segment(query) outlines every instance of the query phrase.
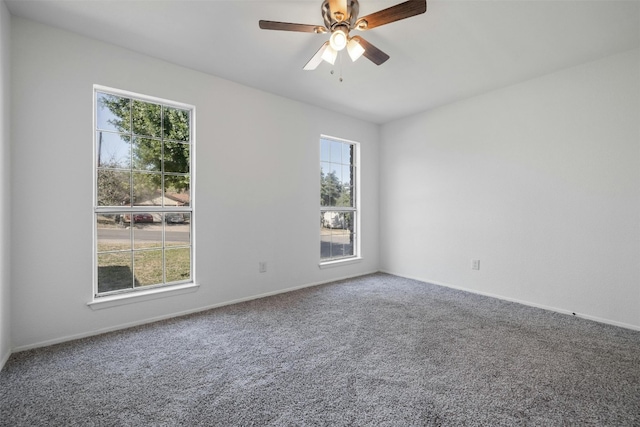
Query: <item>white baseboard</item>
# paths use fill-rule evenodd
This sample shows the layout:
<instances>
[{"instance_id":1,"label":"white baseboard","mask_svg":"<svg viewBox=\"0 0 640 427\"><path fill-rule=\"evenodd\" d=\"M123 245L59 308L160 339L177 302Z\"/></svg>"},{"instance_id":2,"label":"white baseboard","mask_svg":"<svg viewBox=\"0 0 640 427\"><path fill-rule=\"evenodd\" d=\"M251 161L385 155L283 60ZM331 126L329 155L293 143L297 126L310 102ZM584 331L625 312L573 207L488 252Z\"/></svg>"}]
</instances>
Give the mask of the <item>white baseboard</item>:
<instances>
[{"instance_id":1,"label":"white baseboard","mask_svg":"<svg viewBox=\"0 0 640 427\"><path fill-rule=\"evenodd\" d=\"M216 308L258 299L302 289L320 285L372 274L377 272L377 270L356 275L340 277L325 281L311 283L241 298L214 304L189 310L154 317L108 327L82 333L57 338L26 345L14 348L12 352L19 352L53 345L84 338L151 323L159 321L201 312ZM6 358L8 359L10 353Z\"/></svg>"},{"instance_id":2,"label":"white baseboard","mask_svg":"<svg viewBox=\"0 0 640 427\"><path fill-rule=\"evenodd\" d=\"M302 289L376 273L377 270L356 275L340 277L325 281L315 282L237 299L222 302L198 308L140 320L133 322L125 323L83 333L66 336L14 348L11 352L7 352L0 360L0 371L13 352L19 352L89 337L168 319L205 311L216 308L258 299ZM620 322L580 313L574 313L569 310L535 303L486 292L479 291L449 284L401 274L387 270L380 270L380 272L449 288L525 305L572 316L633 330L640 331L640 326Z\"/></svg>"},{"instance_id":3,"label":"white baseboard","mask_svg":"<svg viewBox=\"0 0 640 427\"><path fill-rule=\"evenodd\" d=\"M577 317L601 323L638 331L640 331L640 326L625 323L586 314L574 312L566 309L544 305L536 303L491 293L484 292L462 287L449 284L401 274L386 270L380 270L381 272L393 275L423 282L462 291L485 296L537 308Z\"/></svg>"},{"instance_id":4,"label":"white baseboard","mask_svg":"<svg viewBox=\"0 0 640 427\"><path fill-rule=\"evenodd\" d=\"M11 351L7 351L2 357L0 360L0 372L4 367L5 365L12 353Z\"/></svg>"}]
</instances>

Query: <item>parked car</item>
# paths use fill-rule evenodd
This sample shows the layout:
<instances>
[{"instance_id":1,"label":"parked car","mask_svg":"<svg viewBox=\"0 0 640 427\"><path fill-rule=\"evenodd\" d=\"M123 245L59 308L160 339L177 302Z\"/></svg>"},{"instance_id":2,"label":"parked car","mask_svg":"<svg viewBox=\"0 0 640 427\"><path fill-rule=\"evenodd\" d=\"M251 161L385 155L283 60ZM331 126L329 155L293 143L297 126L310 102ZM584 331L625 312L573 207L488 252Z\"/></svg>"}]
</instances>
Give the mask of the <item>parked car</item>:
<instances>
[{"instance_id":1,"label":"parked car","mask_svg":"<svg viewBox=\"0 0 640 427\"><path fill-rule=\"evenodd\" d=\"M134 223L152 223L154 222L152 214L147 213L134 213L133 216ZM126 214L119 217L120 218L116 217L116 221L122 223L120 224L130 223L132 215Z\"/></svg>"},{"instance_id":2,"label":"parked car","mask_svg":"<svg viewBox=\"0 0 640 427\"><path fill-rule=\"evenodd\" d=\"M152 223L154 222L153 217L151 214L147 213L138 213L133 215L134 219L134 222L139 223Z\"/></svg>"},{"instance_id":3,"label":"parked car","mask_svg":"<svg viewBox=\"0 0 640 427\"><path fill-rule=\"evenodd\" d=\"M166 213L165 216L165 222L169 224L177 224L184 223L185 221L184 215L181 213Z\"/></svg>"}]
</instances>

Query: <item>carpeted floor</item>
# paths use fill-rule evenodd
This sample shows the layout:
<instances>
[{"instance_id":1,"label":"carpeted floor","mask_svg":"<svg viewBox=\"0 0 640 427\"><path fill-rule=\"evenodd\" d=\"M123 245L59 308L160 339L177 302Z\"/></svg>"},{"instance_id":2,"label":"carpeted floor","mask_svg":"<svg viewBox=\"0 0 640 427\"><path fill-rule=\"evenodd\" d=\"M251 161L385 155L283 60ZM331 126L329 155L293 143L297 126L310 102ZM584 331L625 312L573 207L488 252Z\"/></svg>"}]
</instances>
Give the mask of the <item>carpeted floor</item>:
<instances>
[{"instance_id":1,"label":"carpeted floor","mask_svg":"<svg viewBox=\"0 0 640 427\"><path fill-rule=\"evenodd\" d=\"M0 425L5 426L352 426L411 426L432 425L455 426L563 426L567 425L640 426L640 332L633 331L384 274L378 274L324 285L59 345L14 354L0 373Z\"/></svg>"}]
</instances>

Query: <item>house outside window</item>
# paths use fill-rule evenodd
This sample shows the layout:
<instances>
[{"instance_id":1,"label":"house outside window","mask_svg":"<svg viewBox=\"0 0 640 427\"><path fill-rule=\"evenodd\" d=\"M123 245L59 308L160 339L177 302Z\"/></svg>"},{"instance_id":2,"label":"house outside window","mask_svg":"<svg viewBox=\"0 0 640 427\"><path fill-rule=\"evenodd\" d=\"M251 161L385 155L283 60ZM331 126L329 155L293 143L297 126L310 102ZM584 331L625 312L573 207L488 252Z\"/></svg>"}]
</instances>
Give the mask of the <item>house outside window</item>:
<instances>
[{"instance_id":1,"label":"house outside window","mask_svg":"<svg viewBox=\"0 0 640 427\"><path fill-rule=\"evenodd\" d=\"M354 142L330 137L322 136L320 140L320 179L321 183L320 194L320 264L355 258L360 257L359 250L359 191L358 172L359 144Z\"/></svg>"},{"instance_id":2,"label":"house outside window","mask_svg":"<svg viewBox=\"0 0 640 427\"><path fill-rule=\"evenodd\" d=\"M95 85L94 90L94 195L94 265L94 295L97 297L149 289L155 287L193 282L193 185L192 178L194 150L194 131L193 127L195 110L193 106Z\"/></svg>"}]
</instances>

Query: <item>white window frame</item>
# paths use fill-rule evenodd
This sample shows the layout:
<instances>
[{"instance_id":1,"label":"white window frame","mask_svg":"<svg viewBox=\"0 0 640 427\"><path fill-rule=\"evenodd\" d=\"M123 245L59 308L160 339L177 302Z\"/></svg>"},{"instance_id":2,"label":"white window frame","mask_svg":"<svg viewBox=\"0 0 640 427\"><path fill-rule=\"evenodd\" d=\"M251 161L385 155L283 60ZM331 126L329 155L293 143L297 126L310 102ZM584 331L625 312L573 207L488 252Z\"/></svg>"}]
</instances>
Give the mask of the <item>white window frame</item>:
<instances>
[{"instance_id":1,"label":"white window frame","mask_svg":"<svg viewBox=\"0 0 640 427\"><path fill-rule=\"evenodd\" d=\"M353 255L337 258L322 258L322 254L320 254L319 268L326 268L333 267L362 261L361 240L361 189L360 158L361 144L358 142L342 138L321 134L319 142L319 172L322 171L322 140L326 140L349 144L353 146L354 155L352 160L353 174L353 195L354 203L352 207L320 206L320 214L324 211L328 211L349 212L353 213L355 222L354 231L355 235L353 251ZM319 233L320 247L322 244L322 238ZM321 182L318 186L318 191L321 191Z\"/></svg>"},{"instance_id":2,"label":"white window frame","mask_svg":"<svg viewBox=\"0 0 640 427\"><path fill-rule=\"evenodd\" d=\"M93 309L99 309L124 304L195 291L198 286L196 282L196 247L195 243L196 217L195 199L196 191L195 173L196 143L196 107L192 105L100 85L93 85L93 125L92 129L93 137L93 244L92 248L93 258L93 299L87 304ZM97 117L97 105L98 93L103 93L190 111L189 138L189 206L133 206L129 207L107 206L98 206L97 182L98 158L96 137L98 128ZM168 212L184 212L190 214L190 279L183 281L164 283L164 275L162 283L152 285L103 293L98 293L98 236L97 215L101 213L120 213L124 211L135 213L143 211L151 213L162 214ZM163 239L162 248L164 253L165 246L163 233ZM163 228L167 226L162 222Z\"/></svg>"}]
</instances>

